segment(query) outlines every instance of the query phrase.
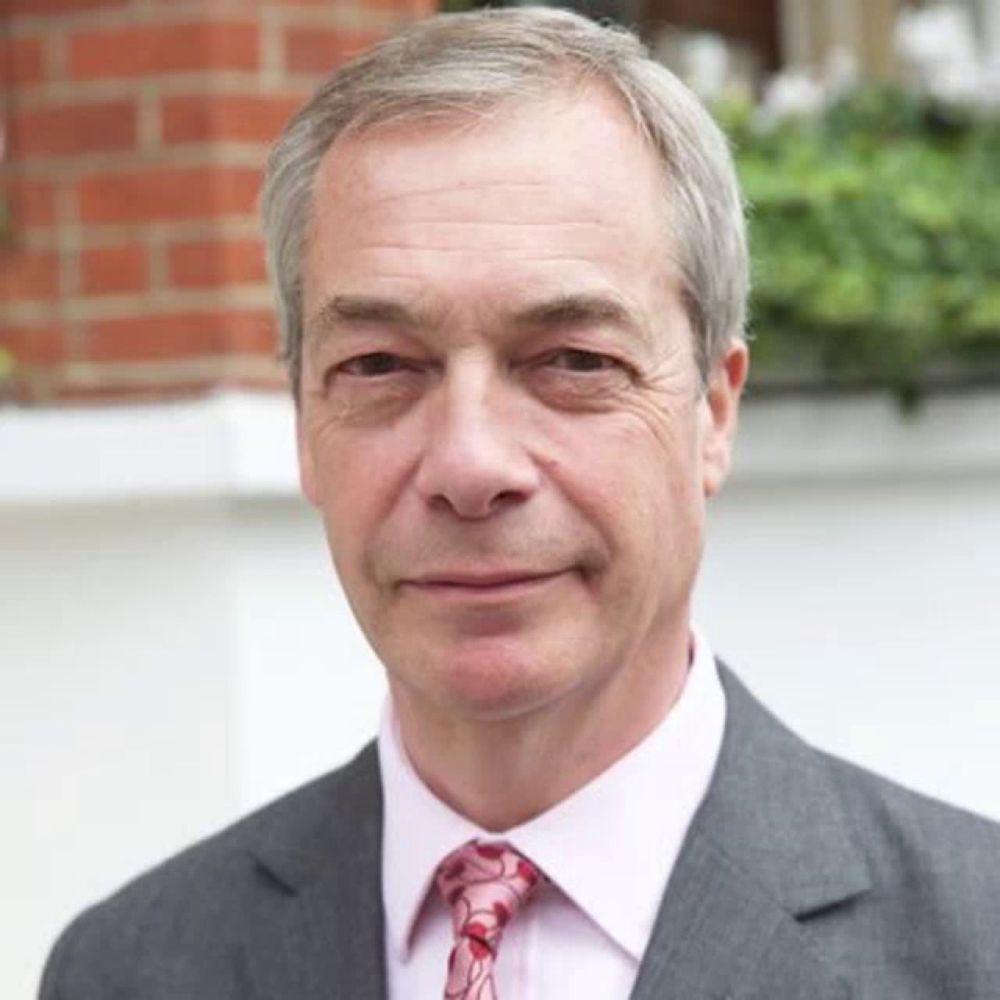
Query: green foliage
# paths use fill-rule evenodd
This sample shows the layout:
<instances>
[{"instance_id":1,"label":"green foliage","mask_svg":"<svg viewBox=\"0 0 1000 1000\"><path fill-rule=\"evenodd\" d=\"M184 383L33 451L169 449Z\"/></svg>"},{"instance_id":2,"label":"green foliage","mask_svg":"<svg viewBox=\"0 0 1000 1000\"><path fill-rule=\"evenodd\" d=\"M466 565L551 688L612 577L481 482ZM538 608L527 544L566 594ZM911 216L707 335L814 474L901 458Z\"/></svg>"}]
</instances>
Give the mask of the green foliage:
<instances>
[{"instance_id":1,"label":"green foliage","mask_svg":"<svg viewBox=\"0 0 1000 1000\"><path fill-rule=\"evenodd\" d=\"M945 113L898 89L871 87L843 97L818 119L765 124L748 106L718 108L718 115L733 140L738 166L750 206L750 233L755 272L750 322L755 336L755 363L764 381L794 377L889 386L909 401L944 374L1000 377L1000 120L960 112Z\"/></svg>"}]
</instances>

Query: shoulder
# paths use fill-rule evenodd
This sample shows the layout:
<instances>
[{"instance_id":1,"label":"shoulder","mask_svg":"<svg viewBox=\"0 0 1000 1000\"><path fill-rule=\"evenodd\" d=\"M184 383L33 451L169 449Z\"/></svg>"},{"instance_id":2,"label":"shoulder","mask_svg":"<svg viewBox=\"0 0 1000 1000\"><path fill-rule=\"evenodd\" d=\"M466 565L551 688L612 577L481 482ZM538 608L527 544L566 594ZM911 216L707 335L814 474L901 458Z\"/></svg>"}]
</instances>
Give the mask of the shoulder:
<instances>
[{"instance_id":1,"label":"shoulder","mask_svg":"<svg viewBox=\"0 0 1000 1000\"><path fill-rule=\"evenodd\" d=\"M982 989L1000 989L1000 824L915 792L875 773L808 745L764 709L726 668L721 670L730 712L712 829L729 854L760 877L798 917L814 944L850 971L850 978L869 984L889 975L904 983L917 974L924 982L902 996L980 996ZM825 891L839 875L842 889L834 894ZM824 892L808 891L819 884Z\"/></svg>"},{"instance_id":2,"label":"shoulder","mask_svg":"<svg viewBox=\"0 0 1000 1000\"><path fill-rule=\"evenodd\" d=\"M97 1000L111 995L133 997L161 996L156 980L169 980L171 996L205 997L204 984L212 981L212 1000L234 1000L242 995L233 956L243 917L253 908L264 906L268 895L293 890L321 860L335 853L339 829L358 821L357 811L365 808L379 822L381 809L376 750L371 743L349 764L291 792L159 864L76 917L62 933L51 952L42 979L40 1000Z\"/></svg>"},{"instance_id":3,"label":"shoulder","mask_svg":"<svg viewBox=\"0 0 1000 1000\"><path fill-rule=\"evenodd\" d=\"M1000 879L1000 865L995 864L1000 844L1000 823L917 792L872 771L808 744L766 710L726 666L719 664L730 713L729 735L735 738L729 754L741 757L741 777L764 773L770 785L781 784L785 801L802 800L807 782L814 786L819 780L831 793L838 812L847 819L856 846L863 846L870 862L876 866L889 857L898 857L900 864L915 855L933 864L931 872L959 873L964 866L954 857L960 848L968 865L978 861L983 854L994 856L993 876Z\"/></svg>"},{"instance_id":4,"label":"shoulder","mask_svg":"<svg viewBox=\"0 0 1000 1000\"><path fill-rule=\"evenodd\" d=\"M855 955L855 976L871 980L890 971L916 996L983 997L1000 995L1000 824L917 793L870 772L826 754L821 754L839 790L844 814L869 871L872 889L855 903L854 932L842 931L842 953Z\"/></svg>"},{"instance_id":5,"label":"shoulder","mask_svg":"<svg viewBox=\"0 0 1000 1000\"><path fill-rule=\"evenodd\" d=\"M1000 940L1000 823L916 792L877 774L821 751L814 751L825 764L832 775L854 834L878 883L911 886L914 896L928 901L932 896L938 910L951 899L955 913L962 911L978 917L991 912L995 918L994 931Z\"/></svg>"}]
</instances>

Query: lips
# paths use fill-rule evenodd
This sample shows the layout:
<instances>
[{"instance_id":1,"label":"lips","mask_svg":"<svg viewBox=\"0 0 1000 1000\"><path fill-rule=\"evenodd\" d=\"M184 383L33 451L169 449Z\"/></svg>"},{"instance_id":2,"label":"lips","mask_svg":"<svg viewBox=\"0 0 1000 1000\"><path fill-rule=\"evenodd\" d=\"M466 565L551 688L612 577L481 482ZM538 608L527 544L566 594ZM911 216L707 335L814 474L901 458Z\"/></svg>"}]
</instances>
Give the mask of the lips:
<instances>
[{"instance_id":1,"label":"lips","mask_svg":"<svg viewBox=\"0 0 1000 1000\"><path fill-rule=\"evenodd\" d=\"M487 572L477 571L473 572L448 570L426 574L404 581L411 585L430 592L443 592L447 591L490 594L516 590L543 583L561 575L563 571L544 571L521 569Z\"/></svg>"}]
</instances>

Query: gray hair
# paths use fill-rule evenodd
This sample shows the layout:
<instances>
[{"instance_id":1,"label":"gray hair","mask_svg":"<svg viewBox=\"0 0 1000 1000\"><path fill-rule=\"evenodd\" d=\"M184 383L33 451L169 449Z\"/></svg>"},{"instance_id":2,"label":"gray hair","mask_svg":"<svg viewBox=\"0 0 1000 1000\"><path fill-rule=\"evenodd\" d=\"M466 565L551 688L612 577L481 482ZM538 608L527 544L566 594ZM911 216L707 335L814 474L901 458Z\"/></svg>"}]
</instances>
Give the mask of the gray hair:
<instances>
[{"instance_id":1,"label":"gray hair","mask_svg":"<svg viewBox=\"0 0 1000 1000\"><path fill-rule=\"evenodd\" d=\"M339 136L394 122L467 113L484 114L506 103L539 100L558 84L579 85L595 79L620 96L637 129L662 161L668 192L667 210L675 245L671 249L680 272L683 296L695 339L695 354L703 380L733 337L743 337L749 280L743 205L727 141L699 100L666 68L652 59L636 37L623 29L600 25L568 11L534 7L435 16L416 24L335 71L286 127L269 156L262 196L262 211L268 262L280 322L282 353L297 397L300 382L303 328L301 268L310 225L314 182L321 159Z\"/></svg>"}]
</instances>

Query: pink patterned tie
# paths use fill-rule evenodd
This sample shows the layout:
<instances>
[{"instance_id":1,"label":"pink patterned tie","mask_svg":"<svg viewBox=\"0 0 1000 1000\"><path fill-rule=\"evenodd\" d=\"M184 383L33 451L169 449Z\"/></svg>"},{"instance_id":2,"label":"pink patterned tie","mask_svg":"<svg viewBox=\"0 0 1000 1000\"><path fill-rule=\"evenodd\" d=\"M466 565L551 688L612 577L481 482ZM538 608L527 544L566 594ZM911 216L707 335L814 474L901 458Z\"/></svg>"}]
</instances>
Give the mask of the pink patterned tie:
<instances>
[{"instance_id":1,"label":"pink patterned tie","mask_svg":"<svg viewBox=\"0 0 1000 1000\"><path fill-rule=\"evenodd\" d=\"M494 966L504 928L540 881L539 870L504 842L483 844L472 841L449 855L439 867L436 881L439 890L451 910L456 942L449 957L445 1000L496 1000Z\"/></svg>"}]
</instances>

